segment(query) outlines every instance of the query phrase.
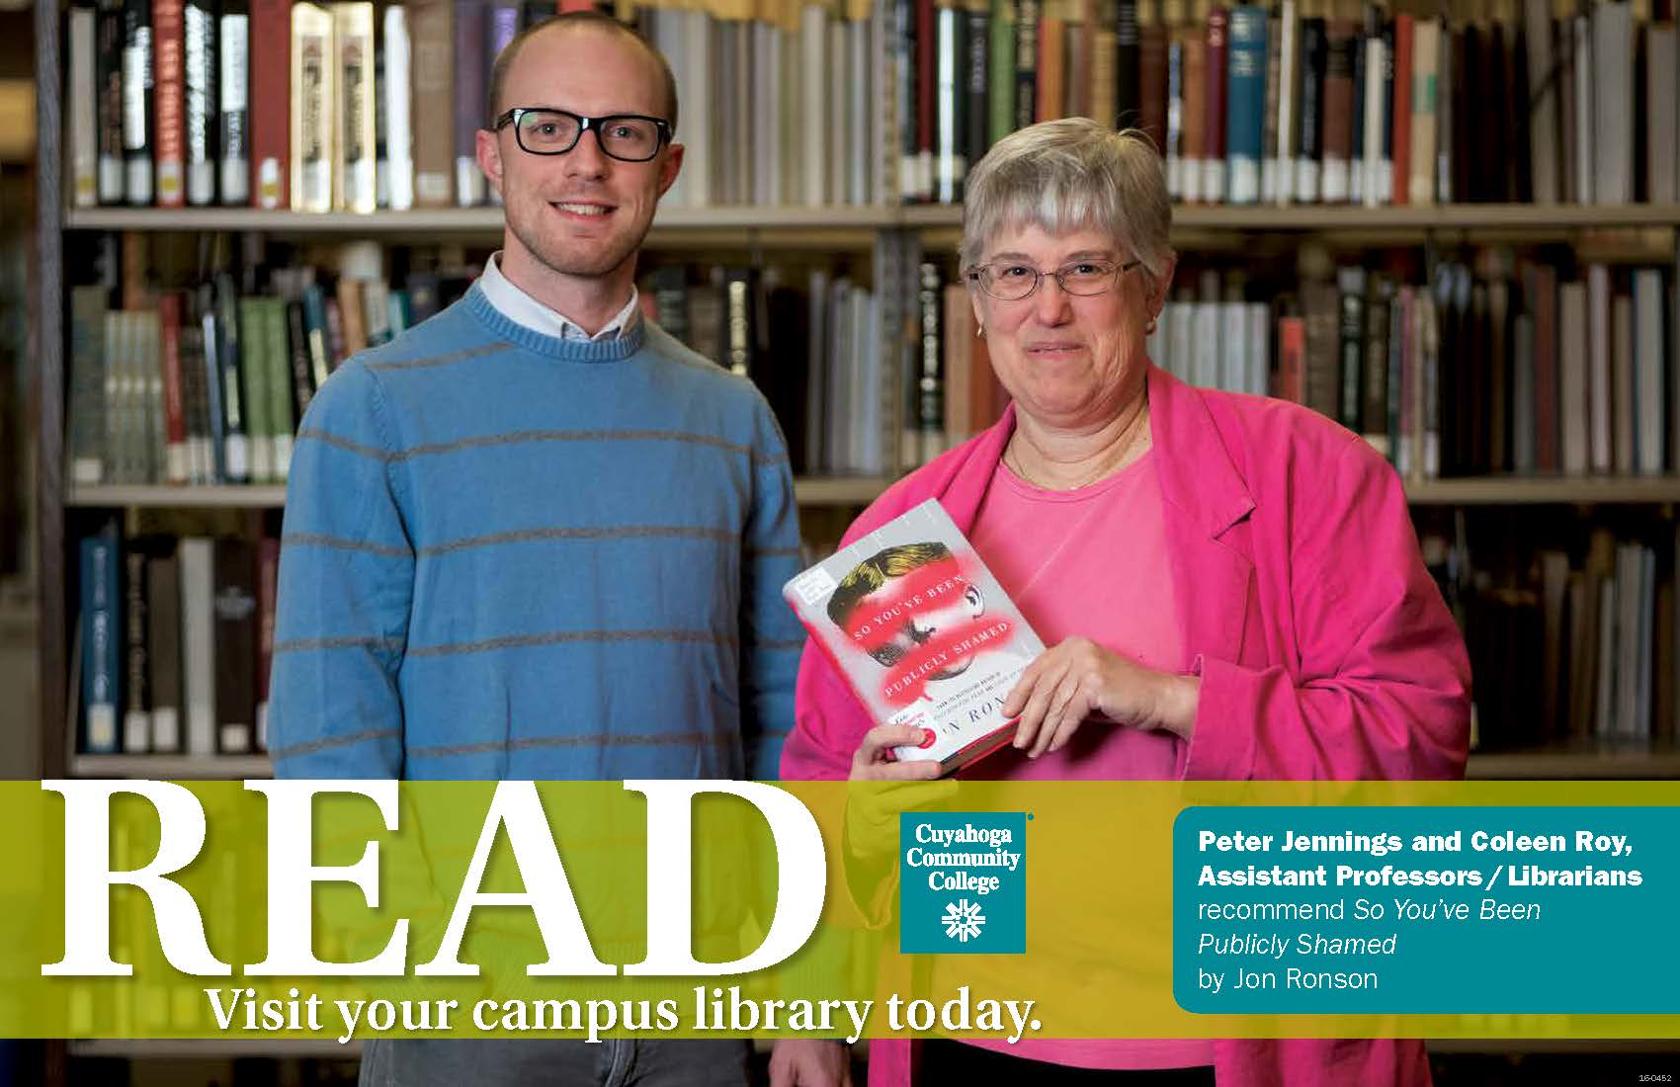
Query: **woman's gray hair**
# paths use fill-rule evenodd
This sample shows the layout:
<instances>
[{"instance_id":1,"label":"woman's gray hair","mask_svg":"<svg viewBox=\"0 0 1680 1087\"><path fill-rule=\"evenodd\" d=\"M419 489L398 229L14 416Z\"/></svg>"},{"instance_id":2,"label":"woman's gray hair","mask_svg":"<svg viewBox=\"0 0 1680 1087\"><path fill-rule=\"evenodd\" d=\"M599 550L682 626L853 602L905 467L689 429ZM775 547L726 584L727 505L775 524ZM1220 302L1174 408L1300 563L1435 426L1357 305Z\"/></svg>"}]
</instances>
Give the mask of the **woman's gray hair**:
<instances>
[{"instance_id":1,"label":"woman's gray hair","mask_svg":"<svg viewBox=\"0 0 1680 1087\"><path fill-rule=\"evenodd\" d=\"M1166 273L1173 255L1169 242L1171 210L1162 161L1150 138L1136 128L1115 132L1088 118L1070 118L1031 125L1000 140L967 176L960 258L965 269L979 262L985 245L1002 230L1034 225L1054 235L1090 228L1107 233L1136 256L1157 280Z\"/></svg>"}]
</instances>

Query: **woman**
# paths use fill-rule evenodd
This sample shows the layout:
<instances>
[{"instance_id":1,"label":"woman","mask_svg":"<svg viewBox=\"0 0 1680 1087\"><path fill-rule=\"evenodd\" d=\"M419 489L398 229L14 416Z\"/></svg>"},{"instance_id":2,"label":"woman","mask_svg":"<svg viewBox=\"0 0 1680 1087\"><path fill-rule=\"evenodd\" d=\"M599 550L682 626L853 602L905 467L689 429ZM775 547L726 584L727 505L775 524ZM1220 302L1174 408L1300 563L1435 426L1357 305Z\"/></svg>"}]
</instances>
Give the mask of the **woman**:
<instances>
[{"instance_id":1,"label":"woman","mask_svg":"<svg viewBox=\"0 0 1680 1087\"><path fill-rule=\"evenodd\" d=\"M1357 436L1296 404L1188 387L1149 363L1144 348L1165 301L1175 265L1161 161L1145 137L1073 119L1039 124L1001 140L969 176L961 255L974 308L997 376L1014 401L997 425L895 484L851 526L850 541L929 497L938 497L1050 648L1024 672L1004 710L1021 716L1015 747L974 768L1000 778L1203 779L1455 778L1462 774L1468 739L1468 664L1461 637L1421 561L1402 488L1392 468ZM1022 1044L1007 1058L961 1042L922 1043L920 1080L938 1084L999 1060L1013 1078L1046 1078L1057 1069L1008 1064L1025 1057L1055 1065L1118 1070L1116 1082L1214 1083L1221 1087L1428 1083L1426 1055L1419 1041L1125 1041ZM917 740L913 730L874 727L822 654L806 651L799 674L797 725L781 763L786 779L926 777L927 764L890 762L888 748ZM876 1042L871 1049L871 1084L908 1084L911 1042Z\"/></svg>"}]
</instances>

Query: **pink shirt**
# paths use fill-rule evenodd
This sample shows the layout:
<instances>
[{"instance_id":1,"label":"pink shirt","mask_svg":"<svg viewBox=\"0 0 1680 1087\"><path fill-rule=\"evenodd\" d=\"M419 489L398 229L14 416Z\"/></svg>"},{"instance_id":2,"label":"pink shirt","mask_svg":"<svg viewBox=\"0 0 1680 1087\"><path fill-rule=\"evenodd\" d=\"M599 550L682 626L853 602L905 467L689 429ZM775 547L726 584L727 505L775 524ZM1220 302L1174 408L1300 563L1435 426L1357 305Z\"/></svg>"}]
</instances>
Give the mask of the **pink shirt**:
<instances>
[{"instance_id":1,"label":"pink shirt","mask_svg":"<svg viewBox=\"0 0 1680 1087\"><path fill-rule=\"evenodd\" d=\"M1182 628L1171 575L1154 452L1150 451L1121 471L1094 484L1071 491L1048 491L1027 483L999 462L970 536L978 552L1045 644L1051 646L1080 635L1155 670L1184 672ZM1093 720L1084 724L1065 748L1033 760L1010 747L980 761L964 777L1018 779L1175 780L1183 743L1171 733L1122 728ZM1213 1064L1211 1040L1052 1040L1025 1038L1013 1045L1001 1040L965 1039L972 1044L1029 1059L1097 1069L1161 1069Z\"/></svg>"}]
</instances>

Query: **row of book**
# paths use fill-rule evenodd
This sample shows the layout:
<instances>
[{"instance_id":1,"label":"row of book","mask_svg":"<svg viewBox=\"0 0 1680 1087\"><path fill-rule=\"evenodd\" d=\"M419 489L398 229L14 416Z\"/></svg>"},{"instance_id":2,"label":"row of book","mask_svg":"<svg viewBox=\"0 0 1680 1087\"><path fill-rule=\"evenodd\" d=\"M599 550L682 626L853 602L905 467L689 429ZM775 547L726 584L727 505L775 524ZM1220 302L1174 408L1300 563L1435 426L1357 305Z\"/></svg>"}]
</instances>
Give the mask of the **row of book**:
<instances>
[{"instance_id":1,"label":"row of book","mask_svg":"<svg viewBox=\"0 0 1680 1087\"><path fill-rule=\"evenodd\" d=\"M68 11L67 163L73 205L196 206L218 204L317 212L483 205L494 198L476 161L476 132L488 126L487 80L495 58L518 30L587 3L577 0L421 0L377 5L368 0L81 0ZM641 29L669 59L680 90L679 140L688 148L685 166L668 204L869 204L878 199L872 125L875 44L870 21L839 18L824 6L810 5L792 28L778 23L721 19L701 10L644 10Z\"/></svg>"},{"instance_id":2,"label":"row of book","mask_svg":"<svg viewBox=\"0 0 1680 1087\"><path fill-rule=\"evenodd\" d=\"M99 284L72 288L70 374L67 414L69 477L75 484L152 484L281 483L287 480L294 432L314 393L344 359L365 348L385 342L463 294L470 280L466 273L411 272L402 288L389 287L376 262L372 271L347 270L332 276L312 266L279 267L263 274L219 272L187 289L127 290L114 306L112 288Z\"/></svg>"},{"instance_id":3,"label":"row of book","mask_svg":"<svg viewBox=\"0 0 1680 1087\"><path fill-rule=\"evenodd\" d=\"M779 267L668 265L652 270L642 286L641 299L646 314L701 355L755 382L766 396L784 433L794 473L832 475L881 475L893 469L885 435L881 389L886 378L881 349L881 317L876 294L844 272L820 268L799 271Z\"/></svg>"},{"instance_id":4,"label":"row of book","mask_svg":"<svg viewBox=\"0 0 1680 1087\"><path fill-rule=\"evenodd\" d=\"M1382 267L1342 266L1333 280L1305 282L1270 303L1250 301L1236 277L1204 270L1198 289L1182 288L1166 306L1150 348L1153 360L1193 384L1282 397L1307 404L1362 434L1410 479L1500 473L1655 475L1680 470L1680 380L1673 271L1658 267L1618 267L1596 262L1574 270L1536 261L1513 267L1491 252L1477 263L1442 261L1427 281Z\"/></svg>"},{"instance_id":5,"label":"row of book","mask_svg":"<svg viewBox=\"0 0 1680 1087\"><path fill-rule=\"evenodd\" d=\"M79 600L73 694L79 697L77 751L93 754L184 753L201 756L247 753L264 748L279 548L278 540L249 541L231 538L122 537L112 521L79 541Z\"/></svg>"},{"instance_id":6,"label":"row of book","mask_svg":"<svg viewBox=\"0 0 1680 1087\"><path fill-rule=\"evenodd\" d=\"M1676 104L1680 46L1669 0L1650 5L1604 0L1581 5L1524 0L1520 10L1462 18L1420 16L1374 4L1314 4L1299 0L1229 5L1163 0L995 0L963 4L893 0L901 190L908 201L960 202L967 170L1003 135L1037 121L1078 115L1147 132L1165 156L1170 194L1182 203L1419 205L1474 202L1672 203L1680 198L1680 112Z\"/></svg>"},{"instance_id":7,"label":"row of book","mask_svg":"<svg viewBox=\"0 0 1680 1087\"><path fill-rule=\"evenodd\" d=\"M1680 710L1680 613L1675 610L1675 541L1672 528L1622 533L1598 527L1577 547L1522 548L1520 560L1472 571L1465 550L1437 537L1423 539L1425 553L1439 566L1458 564L1462 571L1446 588L1465 632L1476 684L1473 745L1484 750L1556 747L1668 747L1674 742Z\"/></svg>"},{"instance_id":8,"label":"row of book","mask_svg":"<svg viewBox=\"0 0 1680 1087\"><path fill-rule=\"evenodd\" d=\"M288 478L293 436L316 389L353 353L385 342L463 294L481 266L410 272L399 282L389 280L375 249L357 245L336 274L310 264L219 272L185 289L120 291L99 284L72 288L67 450L69 477L75 484L150 484L283 483ZM889 470L883 432L881 385L880 319L873 292L842 271L671 264L656 267L644 279L640 295L645 313L700 354L759 383L782 425L796 473L881 475Z\"/></svg>"}]
</instances>

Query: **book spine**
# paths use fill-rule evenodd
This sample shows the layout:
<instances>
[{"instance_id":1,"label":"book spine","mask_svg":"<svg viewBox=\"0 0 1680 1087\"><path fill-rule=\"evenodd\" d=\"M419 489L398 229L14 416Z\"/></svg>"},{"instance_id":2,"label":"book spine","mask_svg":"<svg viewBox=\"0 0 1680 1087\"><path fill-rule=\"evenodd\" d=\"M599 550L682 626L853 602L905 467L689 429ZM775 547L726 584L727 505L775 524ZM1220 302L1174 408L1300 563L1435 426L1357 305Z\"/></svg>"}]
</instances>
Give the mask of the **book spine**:
<instances>
[{"instance_id":1,"label":"book spine","mask_svg":"<svg viewBox=\"0 0 1680 1087\"><path fill-rule=\"evenodd\" d=\"M454 51L454 89L453 94L455 193L457 206L468 207L484 203L487 195L486 180L476 161L476 132L486 123L485 80L485 62L486 6L483 0L455 0Z\"/></svg>"},{"instance_id":2,"label":"book spine","mask_svg":"<svg viewBox=\"0 0 1680 1087\"><path fill-rule=\"evenodd\" d=\"M1226 138L1228 157L1227 199L1233 204L1254 204L1260 200L1260 181L1264 120L1267 42L1267 16L1262 8L1251 5L1233 7L1230 14L1229 67L1227 85L1229 101Z\"/></svg>"},{"instance_id":3,"label":"book spine","mask_svg":"<svg viewBox=\"0 0 1680 1087\"><path fill-rule=\"evenodd\" d=\"M1534 201L1543 204L1558 203L1560 195L1559 123L1558 106L1560 97L1559 72L1554 70L1554 24L1547 0L1523 0L1524 40L1526 50L1532 184Z\"/></svg>"},{"instance_id":4,"label":"book spine","mask_svg":"<svg viewBox=\"0 0 1680 1087\"><path fill-rule=\"evenodd\" d=\"M304 303L298 300L287 300L284 304L293 394L299 416L306 411L314 393L313 368L308 328L305 318Z\"/></svg>"},{"instance_id":5,"label":"book spine","mask_svg":"<svg viewBox=\"0 0 1680 1087\"><path fill-rule=\"evenodd\" d=\"M123 622L125 647L124 709L121 733L121 749L128 754L140 754L150 751L152 726L150 701L147 626L146 555L131 548L122 555L125 569Z\"/></svg>"},{"instance_id":6,"label":"book spine","mask_svg":"<svg viewBox=\"0 0 1680 1087\"><path fill-rule=\"evenodd\" d=\"M1165 148L1167 128L1167 36L1165 27L1155 22L1149 22L1139 27L1139 125L1158 148Z\"/></svg>"},{"instance_id":7,"label":"book spine","mask_svg":"<svg viewBox=\"0 0 1680 1087\"><path fill-rule=\"evenodd\" d=\"M151 750L158 752L175 752L180 746L181 681L181 646L179 567L173 552L148 558L146 572L148 596L147 636L151 711Z\"/></svg>"},{"instance_id":8,"label":"book spine","mask_svg":"<svg viewBox=\"0 0 1680 1087\"><path fill-rule=\"evenodd\" d=\"M223 753L243 753L252 750L256 728L256 667L258 656L257 574L255 549L246 541L220 538L214 542L214 594L210 603L216 649L215 696L217 749Z\"/></svg>"},{"instance_id":9,"label":"book spine","mask_svg":"<svg viewBox=\"0 0 1680 1087\"><path fill-rule=\"evenodd\" d=\"M99 202L99 100L96 77L96 38L98 15L94 7L79 4L71 8L68 18L67 41L68 67L66 113L71 205L77 207L93 207Z\"/></svg>"},{"instance_id":10,"label":"book spine","mask_svg":"<svg viewBox=\"0 0 1680 1087\"><path fill-rule=\"evenodd\" d=\"M1167 46L1166 119L1165 138L1162 149L1169 197L1174 201L1187 200L1183 178L1185 169L1184 134L1185 103L1184 96L1184 71L1185 51L1183 41L1170 38Z\"/></svg>"},{"instance_id":11,"label":"book spine","mask_svg":"<svg viewBox=\"0 0 1680 1087\"><path fill-rule=\"evenodd\" d=\"M966 42L967 50L966 102L964 109L966 132L964 140L967 162L970 168L979 162L990 146L990 116L988 110L988 93L993 77L990 65L992 32L990 11L984 5L969 8Z\"/></svg>"},{"instance_id":12,"label":"book spine","mask_svg":"<svg viewBox=\"0 0 1680 1087\"><path fill-rule=\"evenodd\" d=\"M435 119L453 116L454 13L450 0L413 0L408 5L411 34L413 83L412 116ZM416 207L447 207L455 203L453 139L452 128L439 122L414 126L413 131ZM691 167L704 167L704 162L690 162ZM705 171L697 168L694 172L703 179Z\"/></svg>"},{"instance_id":13,"label":"book spine","mask_svg":"<svg viewBox=\"0 0 1680 1087\"><path fill-rule=\"evenodd\" d=\"M273 459L273 430L269 405L269 385L266 375L267 361L267 339L261 316L262 300L251 295L238 299L237 314L241 350L242 386L251 481L262 483L272 482L274 478Z\"/></svg>"},{"instance_id":14,"label":"book spine","mask_svg":"<svg viewBox=\"0 0 1680 1087\"><path fill-rule=\"evenodd\" d=\"M129 205L146 206L153 204L153 136L152 129L154 82L151 12L150 0L125 0L123 5L122 126L125 169L124 194Z\"/></svg>"},{"instance_id":15,"label":"book spine","mask_svg":"<svg viewBox=\"0 0 1680 1087\"><path fill-rule=\"evenodd\" d=\"M286 303L278 298L262 299L260 310L263 334L266 340L266 356L264 379L267 385L273 452L273 475L278 482L285 482L288 478L294 440L295 418L292 402L292 358L287 330Z\"/></svg>"},{"instance_id":16,"label":"book spine","mask_svg":"<svg viewBox=\"0 0 1680 1087\"><path fill-rule=\"evenodd\" d=\"M966 171L961 112L965 97L959 84L959 64L966 52L960 35L963 13L952 7L942 6L936 10L936 135L934 185L934 200L940 203L957 203L961 198L962 184Z\"/></svg>"},{"instance_id":17,"label":"book spine","mask_svg":"<svg viewBox=\"0 0 1680 1087\"><path fill-rule=\"evenodd\" d=\"M1184 56L1182 74L1182 148L1180 194L1185 203L1202 203L1208 198L1203 186L1208 148L1205 136L1207 120L1207 43L1200 27L1190 26L1181 41Z\"/></svg>"},{"instance_id":18,"label":"book spine","mask_svg":"<svg viewBox=\"0 0 1680 1087\"><path fill-rule=\"evenodd\" d=\"M1142 62L1138 4L1139 0L1116 0L1115 7L1113 68L1114 74L1113 104L1115 123L1121 129L1143 126L1144 122L1141 111L1142 99ZM1085 32L1090 33L1093 28L1088 27Z\"/></svg>"},{"instance_id":19,"label":"book spine","mask_svg":"<svg viewBox=\"0 0 1680 1087\"><path fill-rule=\"evenodd\" d=\"M94 485L107 482L109 458L105 429L109 409L106 396L106 372L109 362L105 339L107 320L107 304L104 288L84 285L71 289L70 340L70 383L67 408L68 424L67 445L68 475L75 484Z\"/></svg>"},{"instance_id":20,"label":"book spine","mask_svg":"<svg viewBox=\"0 0 1680 1087\"><path fill-rule=\"evenodd\" d=\"M179 559L181 636L186 753L197 756L210 756L216 754L218 644L214 608L216 574L215 543L208 538L185 538L179 542L177 554Z\"/></svg>"},{"instance_id":21,"label":"book spine","mask_svg":"<svg viewBox=\"0 0 1680 1087\"><path fill-rule=\"evenodd\" d=\"M1439 60L1440 24L1431 18L1415 22L1413 37L1413 63L1411 89L1412 102L1410 172L1408 196L1411 203L1422 206L1433 205L1435 201L1435 172L1438 102L1437 95Z\"/></svg>"},{"instance_id":22,"label":"book spine","mask_svg":"<svg viewBox=\"0 0 1680 1087\"><path fill-rule=\"evenodd\" d=\"M1208 15L1204 73L1203 182L1203 198L1210 203L1223 203L1227 197L1225 181L1227 86L1229 16L1224 8L1214 8Z\"/></svg>"},{"instance_id":23,"label":"book spine","mask_svg":"<svg viewBox=\"0 0 1680 1087\"><path fill-rule=\"evenodd\" d=\"M96 20L95 74L97 89L98 173L97 187L99 204L119 204L125 200L126 165L126 99L124 72L126 60L125 35L125 6L122 0L100 0Z\"/></svg>"},{"instance_id":24,"label":"book spine","mask_svg":"<svg viewBox=\"0 0 1680 1087\"><path fill-rule=\"evenodd\" d=\"M82 749L88 753L116 753L119 743L117 714L120 703L119 648L117 585L118 544L114 523L98 534L81 540L80 565L83 634L82 685L83 724Z\"/></svg>"},{"instance_id":25,"label":"book spine","mask_svg":"<svg viewBox=\"0 0 1680 1087\"><path fill-rule=\"evenodd\" d=\"M1353 156L1354 88L1354 56L1358 40L1350 23L1340 21L1327 24L1326 61L1322 109L1323 124L1321 196L1325 203L1347 203L1351 198L1350 164Z\"/></svg>"},{"instance_id":26,"label":"book spine","mask_svg":"<svg viewBox=\"0 0 1680 1087\"><path fill-rule=\"evenodd\" d=\"M257 561L258 650L256 674L255 747L266 752L268 746L268 716L277 607L277 588L280 541L270 537L259 541Z\"/></svg>"},{"instance_id":27,"label":"book spine","mask_svg":"<svg viewBox=\"0 0 1680 1087\"><path fill-rule=\"evenodd\" d=\"M1339 420L1347 429L1360 433L1363 384L1363 359L1366 316L1365 311L1366 274L1362 267L1343 267L1338 274L1340 318L1340 369Z\"/></svg>"},{"instance_id":28,"label":"book spine","mask_svg":"<svg viewBox=\"0 0 1680 1087\"><path fill-rule=\"evenodd\" d=\"M222 204L246 206L250 200L251 147L250 142L250 13L248 0L223 0L220 27L219 131L220 193Z\"/></svg>"},{"instance_id":29,"label":"book spine","mask_svg":"<svg viewBox=\"0 0 1680 1087\"><path fill-rule=\"evenodd\" d=\"M388 204L392 210L410 210L415 202L413 138L410 104L412 74L411 49L406 7L394 3L384 10L384 83L382 99L385 134L385 152Z\"/></svg>"},{"instance_id":30,"label":"book spine","mask_svg":"<svg viewBox=\"0 0 1680 1087\"><path fill-rule=\"evenodd\" d=\"M931 262L923 262L919 269L918 307L919 311L918 368L914 408L918 437L918 454L922 464L939 455L944 419L944 394L942 316L942 292L939 266Z\"/></svg>"},{"instance_id":31,"label":"book spine","mask_svg":"<svg viewBox=\"0 0 1680 1087\"><path fill-rule=\"evenodd\" d=\"M330 212L333 201L333 119L337 102L335 52L332 14L314 3L297 2L292 5L292 63L290 123L291 200L294 211Z\"/></svg>"},{"instance_id":32,"label":"book spine","mask_svg":"<svg viewBox=\"0 0 1680 1087\"><path fill-rule=\"evenodd\" d=\"M1040 0L1015 0L1015 30L1014 53L1015 58L1014 129L1026 128L1037 121L1038 111L1037 93L1038 83Z\"/></svg>"},{"instance_id":33,"label":"book spine","mask_svg":"<svg viewBox=\"0 0 1680 1087\"><path fill-rule=\"evenodd\" d=\"M185 173L187 152L189 92L187 67L192 58L187 57L189 15L182 0L158 0L153 6L154 84L153 88L156 190L156 201L159 206L178 207L185 204L187 197Z\"/></svg>"},{"instance_id":34,"label":"book spine","mask_svg":"<svg viewBox=\"0 0 1680 1087\"><path fill-rule=\"evenodd\" d=\"M1015 0L992 0L990 28L988 102L988 147L1014 131L1016 75L1015 49L1016 33L1014 20Z\"/></svg>"},{"instance_id":35,"label":"book spine","mask_svg":"<svg viewBox=\"0 0 1680 1087\"><path fill-rule=\"evenodd\" d=\"M1321 201L1323 182L1325 96L1328 62L1328 42L1325 20L1316 17L1301 20L1300 32L1299 81L1295 199L1303 204Z\"/></svg>"},{"instance_id":36,"label":"book spine","mask_svg":"<svg viewBox=\"0 0 1680 1087\"><path fill-rule=\"evenodd\" d=\"M163 388L165 452L164 459L164 478L167 483L184 484L189 480L189 464L180 342L182 315L182 296L174 292L165 292L159 299L161 369Z\"/></svg>"},{"instance_id":37,"label":"book spine","mask_svg":"<svg viewBox=\"0 0 1680 1087\"><path fill-rule=\"evenodd\" d=\"M1410 198L1414 48L1414 21L1412 15L1402 13L1395 15L1393 32L1395 45L1393 85L1390 116L1392 168L1390 182L1392 203L1403 206L1412 202Z\"/></svg>"},{"instance_id":38,"label":"book spine","mask_svg":"<svg viewBox=\"0 0 1680 1087\"><path fill-rule=\"evenodd\" d=\"M1293 47L1293 27L1290 28L1290 41L1285 41L1285 20L1280 13L1268 17L1267 39L1268 43L1263 114L1261 200L1265 204L1288 205L1293 188L1293 154L1283 154L1288 137L1280 138L1280 114L1287 114L1292 118L1294 106L1290 100L1291 94L1282 92L1283 70L1285 66L1282 55L1286 49ZM1280 174L1286 161L1289 165L1291 184L1285 189L1280 189ZM1285 7L1293 8L1291 0Z\"/></svg>"},{"instance_id":39,"label":"book spine","mask_svg":"<svg viewBox=\"0 0 1680 1087\"><path fill-rule=\"evenodd\" d=\"M1385 172L1384 150L1385 106L1384 88L1387 68L1383 38L1369 27L1364 42L1364 69L1362 134L1363 138L1362 204L1368 207L1380 206L1384 201L1382 178Z\"/></svg>"},{"instance_id":40,"label":"book spine","mask_svg":"<svg viewBox=\"0 0 1680 1087\"><path fill-rule=\"evenodd\" d=\"M375 142L374 20L372 4L361 0L347 0L334 4L334 38L338 50L337 83L340 104L334 114L336 155L333 202L337 209L362 213L373 212L377 206L377 184Z\"/></svg>"},{"instance_id":41,"label":"book spine","mask_svg":"<svg viewBox=\"0 0 1680 1087\"><path fill-rule=\"evenodd\" d=\"M250 111L251 194L253 206L269 210L290 207L289 162L291 91L291 0L251 0Z\"/></svg>"},{"instance_id":42,"label":"book spine","mask_svg":"<svg viewBox=\"0 0 1680 1087\"><path fill-rule=\"evenodd\" d=\"M215 14L210 0L187 0L184 13L185 157L186 198L188 203L197 206L212 204L216 199L217 158L218 50Z\"/></svg>"}]
</instances>

